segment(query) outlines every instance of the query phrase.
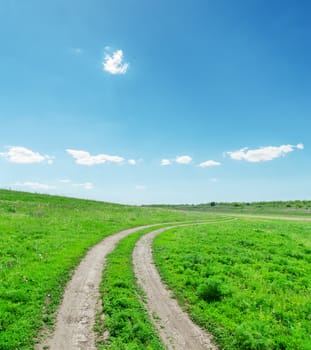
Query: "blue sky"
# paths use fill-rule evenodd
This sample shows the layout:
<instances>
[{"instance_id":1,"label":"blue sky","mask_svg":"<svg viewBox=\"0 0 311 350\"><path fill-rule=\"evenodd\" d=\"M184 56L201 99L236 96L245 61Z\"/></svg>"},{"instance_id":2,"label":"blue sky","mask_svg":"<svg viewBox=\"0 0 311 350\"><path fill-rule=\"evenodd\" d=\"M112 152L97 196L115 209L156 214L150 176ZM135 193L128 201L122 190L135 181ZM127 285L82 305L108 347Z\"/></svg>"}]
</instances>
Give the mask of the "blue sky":
<instances>
[{"instance_id":1,"label":"blue sky","mask_svg":"<svg viewBox=\"0 0 311 350\"><path fill-rule=\"evenodd\" d=\"M241 201L311 199L311 153L310 148L311 114L311 24L309 17L311 6L309 1L271 1L263 0L243 1L205 0L187 1L99 0L35 1L7 0L0 6L0 187L125 203L199 203L213 201Z\"/></svg>"}]
</instances>

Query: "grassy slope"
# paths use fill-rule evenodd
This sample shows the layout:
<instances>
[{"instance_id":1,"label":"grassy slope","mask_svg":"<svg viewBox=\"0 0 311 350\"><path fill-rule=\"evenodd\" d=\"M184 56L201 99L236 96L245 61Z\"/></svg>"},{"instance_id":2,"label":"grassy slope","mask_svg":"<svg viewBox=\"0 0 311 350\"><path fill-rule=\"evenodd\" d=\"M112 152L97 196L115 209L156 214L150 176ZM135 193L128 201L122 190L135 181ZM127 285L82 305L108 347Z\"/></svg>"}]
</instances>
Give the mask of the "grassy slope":
<instances>
[{"instance_id":1,"label":"grassy slope","mask_svg":"<svg viewBox=\"0 0 311 350\"><path fill-rule=\"evenodd\" d=\"M181 228L169 231L156 238L154 245L156 262L163 278L175 292L176 296L189 311L194 319L212 332L223 349L295 349L304 350L311 349L311 294L311 224L279 221L275 220L260 220L240 219L234 222L189 228Z\"/></svg>"},{"instance_id":2,"label":"grassy slope","mask_svg":"<svg viewBox=\"0 0 311 350\"><path fill-rule=\"evenodd\" d=\"M182 212L117 205L113 204L34 194L0 190L0 343L0 350L25 349L32 349L37 332L45 324L53 324L52 315L60 301L63 289L70 276L72 270L84 255L89 247L100 241L103 237L126 228L144 224L180 220L202 218L202 214L194 213L188 215Z\"/></svg>"}]
</instances>

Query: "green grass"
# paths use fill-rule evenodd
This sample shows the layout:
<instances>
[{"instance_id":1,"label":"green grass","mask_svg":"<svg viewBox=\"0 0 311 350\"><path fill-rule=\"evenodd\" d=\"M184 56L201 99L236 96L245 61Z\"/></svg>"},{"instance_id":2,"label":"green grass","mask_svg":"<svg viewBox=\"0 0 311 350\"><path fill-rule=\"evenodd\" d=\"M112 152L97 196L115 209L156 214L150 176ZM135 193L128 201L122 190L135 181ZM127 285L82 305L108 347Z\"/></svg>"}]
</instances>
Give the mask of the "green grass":
<instances>
[{"instance_id":1,"label":"green grass","mask_svg":"<svg viewBox=\"0 0 311 350\"><path fill-rule=\"evenodd\" d=\"M73 269L79 262L89 248L105 237L123 229L144 224L183 220L187 219L191 220L202 219L202 215L195 213L187 215L181 212L158 209L142 208L68 198L0 190L0 350L32 350L39 331L43 326L51 326L54 321L54 313L60 301L66 283L69 279Z\"/></svg>"},{"instance_id":2,"label":"green grass","mask_svg":"<svg viewBox=\"0 0 311 350\"><path fill-rule=\"evenodd\" d=\"M99 350L107 350L163 350L165 349L158 337L157 332L150 319L143 305L142 300L144 297L143 293L136 283L136 279L133 271L132 260L132 252L137 241L142 235L157 228L150 228L129 236L121 241L113 252L107 257L107 264L103 274L103 278L101 287L103 310L105 317L103 322L97 321L97 333L102 334L106 331L109 335L107 339L99 341Z\"/></svg>"},{"instance_id":3,"label":"green grass","mask_svg":"<svg viewBox=\"0 0 311 350\"><path fill-rule=\"evenodd\" d=\"M213 333L221 349L270 349L286 349L307 350L311 348L311 223L289 222L278 220L240 219L235 221L192 227L177 228L166 232L157 237L154 243L155 259L161 275L164 280L174 292L178 300L189 312L195 321Z\"/></svg>"},{"instance_id":4,"label":"green grass","mask_svg":"<svg viewBox=\"0 0 311 350\"><path fill-rule=\"evenodd\" d=\"M164 235L157 242L157 257L161 272L176 294L200 324L211 329L224 349L310 349L311 302L310 297L310 259L311 253L310 238L311 224L263 220L259 221L241 219L236 222L230 222L193 228L180 228ZM60 301L65 286L73 270L90 247L105 237L126 228L145 224L177 221L213 219L212 214L157 208L144 208L59 197L0 190L0 350L32 350L41 327L53 325L55 311ZM149 320L139 301L140 293L133 281L129 255L141 232L127 238L120 247L122 255L110 259L119 265L123 260L122 276L128 281L126 285L116 285L112 289L111 310L104 310L107 315L105 325L110 331L109 343L104 346L109 349L162 349ZM128 313L118 310L113 303L118 298L124 298ZM118 276L110 274L113 269L113 263L105 278L113 284ZM144 343L150 337L150 343ZM125 345L132 336L132 341ZM121 322L115 322L120 317Z\"/></svg>"}]
</instances>

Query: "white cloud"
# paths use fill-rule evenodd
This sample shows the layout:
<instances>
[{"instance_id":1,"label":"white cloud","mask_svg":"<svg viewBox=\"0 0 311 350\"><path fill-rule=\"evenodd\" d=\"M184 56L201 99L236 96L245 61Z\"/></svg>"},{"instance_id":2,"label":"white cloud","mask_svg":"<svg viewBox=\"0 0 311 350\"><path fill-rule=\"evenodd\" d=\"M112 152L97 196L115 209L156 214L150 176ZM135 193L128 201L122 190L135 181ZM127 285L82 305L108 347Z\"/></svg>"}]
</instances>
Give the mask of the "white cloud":
<instances>
[{"instance_id":1,"label":"white cloud","mask_svg":"<svg viewBox=\"0 0 311 350\"><path fill-rule=\"evenodd\" d=\"M168 159L162 159L161 162L162 167L163 166L167 166L172 164L172 162Z\"/></svg>"},{"instance_id":2,"label":"white cloud","mask_svg":"<svg viewBox=\"0 0 311 350\"><path fill-rule=\"evenodd\" d=\"M94 187L93 183L89 182L84 182L86 183L80 183L72 184L72 186L77 187L82 187L84 189L89 190L94 189Z\"/></svg>"},{"instance_id":3,"label":"white cloud","mask_svg":"<svg viewBox=\"0 0 311 350\"><path fill-rule=\"evenodd\" d=\"M184 156L177 156L176 158L176 162L180 164L187 164L191 163L192 159L193 158L187 155L182 155Z\"/></svg>"},{"instance_id":4,"label":"white cloud","mask_svg":"<svg viewBox=\"0 0 311 350\"><path fill-rule=\"evenodd\" d=\"M190 164L192 161L192 157L191 157L187 155L181 155L183 156L178 156L173 160L168 159L166 158L161 160L161 166L168 166L174 164L172 163L185 164Z\"/></svg>"},{"instance_id":5,"label":"white cloud","mask_svg":"<svg viewBox=\"0 0 311 350\"><path fill-rule=\"evenodd\" d=\"M81 150L77 150L67 149L67 153L69 154L75 159L77 164L90 166L92 165L108 163L122 163L124 160L124 158L119 156L113 156L105 154L99 154L94 156L90 155L90 153L86 151Z\"/></svg>"},{"instance_id":6,"label":"white cloud","mask_svg":"<svg viewBox=\"0 0 311 350\"><path fill-rule=\"evenodd\" d=\"M138 162L134 159L129 159L128 162L128 164L132 165L136 165L137 163Z\"/></svg>"},{"instance_id":7,"label":"white cloud","mask_svg":"<svg viewBox=\"0 0 311 350\"><path fill-rule=\"evenodd\" d=\"M16 182L13 186L29 188L36 190L42 190L55 189L55 186L51 186L43 183L35 182Z\"/></svg>"},{"instance_id":8,"label":"white cloud","mask_svg":"<svg viewBox=\"0 0 311 350\"><path fill-rule=\"evenodd\" d=\"M103 63L103 69L109 73L112 74L124 74L127 72L129 65L128 63L123 63L123 52L122 50L118 50L114 52L113 51L112 55L106 53Z\"/></svg>"},{"instance_id":9,"label":"white cloud","mask_svg":"<svg viewBox=\"0 0 311 350\"><path fill-rule=\"evenodd\" d=\"M82 48L76 47L75 48L71 48L69 49L70 53L72 53L74 55L81 55L83 52Z\"/></svg>"},{"instance_id":10,"label":"white cloud","mask_svg":"<svg viewBox=\"0 0 311 350\"><path fill-rule=\"evenodd\" d=\"M247 147L241 149L237 151L227 152L231 159L238 160L244 160L250 162L254 162L269 161L279 157L284 156L288 153L294 151L295 148L300 149L300 150L304 148L303 144L299 143L301 144L293 145L288 144L288 145L275 146L259 147L261 148L251 150Z\"/></svg>"},{"instance_id":11,"label":"white cloud","mask_svg":"<svg viewBox=\"0 0 311 350\"><path fill-rule=\"evenodd\" d=\"M73 182L69 179L62 179L58 181L61 183L67 184L71 184L71 186L76 187L80 187L84 189L89 190L93 189L94 187L93 183L89 182L79 183L71 183Z\"/></svg>"},{"instance_id":12,"label":"white cloud","mask_svg":"<svg viewBox=\"0 0 311 350\"><path fill-rule=\"evenodd\" d=\"M146 186L142 185L136 185L135 188L137 190L146 190Z\"/></svg>"},{"instance_id":13,"label":"white cloud","mask_svg":"<svg viewBox=\"0 0 311 350\"><path fill-rule=\"evenodd\" d=\"M213 160L210 160L203 162L199 164L199 167L205 168L208 167L218 166L222 164L221 163Z\"/></svg>"},{"instance_id":14,"label":"white cloud","mask_svg":"<svg viewBox=\"0 0 311 350\"><path fill-rule=\"evenodd\" d=\"M71 180L67 179L62 179L58 181L61 183L71 183Z\"/></svg>"},{"instance_id":15,"label":"white cloud","mask_svg":"<svg viewBox=\"0 0 311 350\"><path fill-rule=\"evenodd\" d=\"M217 178L211 178L210 181L215 183L219 182L219 179Z\"/></svg>"},{"instance_id":16,"label":"white cloud","mask_svg":"<svg viewBox=\"0 0 311 350\"><path fill-rule=\"evenodd\" d=\"M8 146L8 151L4 153L0 153L0 156L4 157L6 159L10 162L14 163L25 164L38 163L42 162L47 161L48 165L53 163L53 158L47 155L43 155L37 152L32 151L24 147L16 146L10 146L9 148Z\"/></svg>"}]
</instances>

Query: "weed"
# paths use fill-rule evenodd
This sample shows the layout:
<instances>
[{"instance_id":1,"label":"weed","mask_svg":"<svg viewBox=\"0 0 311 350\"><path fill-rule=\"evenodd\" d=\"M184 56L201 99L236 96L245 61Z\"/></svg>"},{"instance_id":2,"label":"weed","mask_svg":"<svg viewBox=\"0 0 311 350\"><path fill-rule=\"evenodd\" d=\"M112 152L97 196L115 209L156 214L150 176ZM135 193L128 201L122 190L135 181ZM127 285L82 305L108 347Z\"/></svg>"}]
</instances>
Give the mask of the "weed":
<instances>
[{"instance_id":1,"label":"weed","mask_svg":"<svg viewBox=\"0 0 311 350\"><path fill-rule=\"evenodd\" d=\"M218 279L214 279L212 276L211 278L209 278L198 286L197 291L198 296L205 301L210 302L216 301L220 301L223 297L223 293L221 289L221 283Z\"/></svg>"}]
</instances>

